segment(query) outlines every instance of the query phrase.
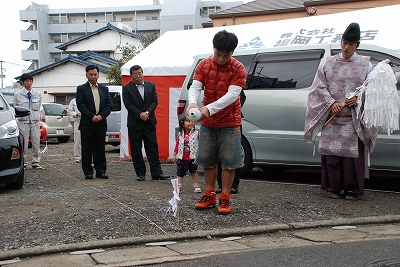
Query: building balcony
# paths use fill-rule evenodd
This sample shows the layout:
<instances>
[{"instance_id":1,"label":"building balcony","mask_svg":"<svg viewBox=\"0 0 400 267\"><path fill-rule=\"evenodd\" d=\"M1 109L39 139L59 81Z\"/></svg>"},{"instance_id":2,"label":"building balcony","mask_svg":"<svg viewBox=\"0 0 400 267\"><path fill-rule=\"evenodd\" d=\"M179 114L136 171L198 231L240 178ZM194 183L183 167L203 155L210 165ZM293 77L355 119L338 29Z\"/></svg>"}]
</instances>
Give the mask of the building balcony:
<instances>
[{"instance_id":1,"label":"building balcony","mask_svg":"<svg viewBox=\"0 0 400 267\"><path fill-rule=\"evenodd\" d=\"M24 60L30 61L31 60L39 60L39 51L37 50L22 50L21 53L21 59Z\"/></svg>"},{"instance_id":2,"label":"building balcony","mask_svg":"<svg viewBox=\"0 0 400 267\"><path fill-rule=\"evenodd\" d=\"M140 21L136 21L137 26L136 27L132 27L133 30L139 31L160 30L160 20L138 20Z\"/></svg>"},{"instance_id":3,"label":"building balcony","mask_svg":"<svg viewBox=\"0 0 400 267\"><path fill-rule=\"evenodd\" d=\"M93 31L94 30L89 29L88 25L84 23L75 23L73 24L48 24L48 32L49 34L58 33L85 33ZM97 27L96 30L99 28L103 27L107 24L103 23L97 23Z\"/></svg>"},{"instance_id":4,"label":"building balcony","mask_svg":"<svg viewBox=\"0 0 400 267\"><path fill-rule=\"evenodd\" d=\"M63 51L55 47L62 44L63 43L49 43L48 45L48 49L49 53L62 53Z\"/></svg>"},{"instance_id":5,"label":"building balcony","mask_svg":"<svg viewBox=\"0 0 400 267\"><path fill-rule=\"evenodd\" d=\"M26 41L39 40L39 34L37 30L21 30L20 32L22 41Z\"/></svg>"},{"instance_id":6,"label":"building balcony","mask_svg":"<svg viewBox=\"0 0 400 267\"><path fill-rule=\"evenodd\" d=\"M21 10L19 11L20 15L20 20L26 22L33 21L37 21L38 19L38 11L34 10Z\"/></svg>"},{"instance_id":7,"label":"building balcony","mask_svg":"<svg viewBox=\"0 0 400 267\"><path fill-rule=\"evenodd\" d=\"M97 30L103 27L107 26L107 22L90 22L86 23L82 23L60 24L48 24L48 34L57 33L89 33ZM134 32L146 31L159 30L160 28L160 20L139 20L137 21L127 21L123 23L131 27ZM112 22L113 25L117 26L118 22Z\"/></svg>"}]
</instances>

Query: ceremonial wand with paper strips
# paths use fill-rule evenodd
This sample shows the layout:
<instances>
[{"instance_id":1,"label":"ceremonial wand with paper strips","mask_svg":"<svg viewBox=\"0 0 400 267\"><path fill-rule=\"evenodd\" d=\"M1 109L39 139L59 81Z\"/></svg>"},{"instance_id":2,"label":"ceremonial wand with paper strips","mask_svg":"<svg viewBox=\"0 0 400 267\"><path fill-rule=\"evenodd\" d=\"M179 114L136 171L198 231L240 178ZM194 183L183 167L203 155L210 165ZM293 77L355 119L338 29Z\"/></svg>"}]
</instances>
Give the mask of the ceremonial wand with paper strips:
<instances>
[{"instance_id":1,"label":"ceremonial wand with paper strips","mask_svg":"<svg viewBox=\"0 0 400 267\"><path fill-rule=\"evenodd\" d=\"M369 82L367 88L364 89L365 93L365 100L363 109L361 115L360 110L362 102L361 98L357 100L357 105L356 109L357 113L357 117L361 119L368 129L374 127L380 132L386 133L389 135L395 130L399 130L399 119L398 96L396 85L397 81L394 72L389 64L390 60L386 59L378 63L377 65L368 75Z\"/></svg>"},{"instance_id":2,"label":"ceremonial wand with paper strips","mask_svg":"<svg viewBox=\"0 0 400 267\"><path fill-rule=\"evenodd\" d=\"M350 99L355 96L359 96L357 95L365 89L362 88L365 88L368 84L368 80L369 79L365 80L363 84L359 87L357 87L355 91L346 96L347 99ZM334 114L325 122L324 126L328 125L336 116L336 114ZM343 110L347 105L345 102L341 107L340 105L340 110Z\"/></svg>"},{"instance_id":3,"label":"ceremonial wand with paper strips","mask_svg":"<svg viewBox=\"0 0 400 267\"><path fill-rule=\"evenodd\" d=\"M389 136L394 130L399 130L399 120L398 97L396 85L397 81L394 73L389 64L389 58L378 63L369 74L363 85L357 88L356 91L346 96L349 99L355 96L361 95L365 93L364 107L362 113L360 114L362 103L362 97L357 97L357 105L356 109L357 117L369 128L375 127L381 132L387 132ZM333 114L328 121L324 125L324 126L328 125L335 116ZM342 109L347 105L344 105L340 108Z\"/></svg>"},{"instance_id":4,"label":"ceremonial wand with paper strips","mask_svg":"<svg viewBox=\"0 0 400 267\"><path fill-rule=\"evenodd\" d=\"M176 177L175 179L171 179L171 181L173 188L173 197L169 200L169 204L172 206L166 211L172 210L173 211L173 215L176 219L177 217L177 230L180 231L181 231L180 221L179 210L178 204L180 200L179 193L178 180Z\"/></svg>"}]
</instances>

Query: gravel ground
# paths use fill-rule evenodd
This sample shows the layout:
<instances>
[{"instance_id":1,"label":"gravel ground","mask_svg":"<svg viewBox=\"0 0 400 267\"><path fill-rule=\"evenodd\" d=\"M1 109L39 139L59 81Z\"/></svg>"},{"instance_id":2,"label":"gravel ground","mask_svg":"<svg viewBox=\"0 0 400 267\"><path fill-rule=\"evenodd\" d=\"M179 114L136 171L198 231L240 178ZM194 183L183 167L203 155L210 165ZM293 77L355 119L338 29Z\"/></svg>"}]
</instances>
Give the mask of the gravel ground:
<instances>
[{"instance_id":1,"label":"gravel ground","mask_svg":"<svg viewBox=\"0 0 400 267\"><path fill-rule=\"evenodd\" d=\"M162 235L177 232L177 219L167 212L172 194L172 186L170 180L152 181L147 173L146 181L138 182L131 162L120 162L119 157L119 147L106 146L109 180L99 179L85 180L80 165L73 160L73 142L62 144L55 142L49 144L48 152L44 156L41 164L47 170L35 170L28 167L25 172L26 182L22 190L9 190L0 185L0 251L99 240L105 240L152 235ZM217 209L199 211L194 209L194 205L202 195L193 192L189 176L185 179L179 205L181 231L186 232L211 229L221 229L298 222L307 222L331 219L391 215L400 215L398 207L400 198L399 193L369 191L358 201L328 199L318 186L308 185L285 184L266 181L258 178L268 176L263 172L253 172L248 178L241 181L239 194L231 195L232 213L226 216L218 215ZM175 165L167 161L163 163L164 173L175 176ZM200 170L200 184L204 191L204 178ZM309 175L300 172L298 177Z\"/></svg>"}]
</instances>

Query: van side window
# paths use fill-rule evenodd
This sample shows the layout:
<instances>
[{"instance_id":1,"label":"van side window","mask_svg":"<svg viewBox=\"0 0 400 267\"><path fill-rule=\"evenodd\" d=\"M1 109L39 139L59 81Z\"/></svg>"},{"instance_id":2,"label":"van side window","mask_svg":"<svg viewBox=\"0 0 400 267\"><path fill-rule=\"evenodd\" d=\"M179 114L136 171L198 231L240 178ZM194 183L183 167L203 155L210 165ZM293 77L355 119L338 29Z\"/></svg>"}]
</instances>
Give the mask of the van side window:
<instances>
[{"instance_id":1,"label":"van side window","mask_svg":"<svg viewBox=\"0 0 400 267\"><path fill-rule=\"evenodd\" d=\"M112 110L110 111L120 111L121 109L121 97L119 92L111 92L108 94L110 94L112 105Z\"/></svg>"},{"instance_id":2,"label":"van side window","mask_svg":"<svg viewBox=\"0 0 400 267\"><path fill-rule=\"evenodd\" d=\"M309 87L312 83L319 66L324 53L324 49L319 49L317 50L309 50L289 52L279 52L258 54L250 69L247 79L247 89L258 89L272 90L286 89L297 89Z\"/></svg>"},{"instance_id":3,"label":"van side window","mask_svg":"<svg viewBox=\"0 0 400 267\"><path fill-rule=\"evenodd\" d=\"M400 73L400 61L399 59L384 53L369 50L357 49L356 52L361 55L366 56L370 56L370 60L373 66L375 66L380 62L386 59L390 60L389 64L392 68L395 73ZM341 50L339 49L334 49L336 50L332 50L332 55L340 54ZM400 89L400 81L398 81L396 85L398 92Z\"/></svg>"}]
</instances>

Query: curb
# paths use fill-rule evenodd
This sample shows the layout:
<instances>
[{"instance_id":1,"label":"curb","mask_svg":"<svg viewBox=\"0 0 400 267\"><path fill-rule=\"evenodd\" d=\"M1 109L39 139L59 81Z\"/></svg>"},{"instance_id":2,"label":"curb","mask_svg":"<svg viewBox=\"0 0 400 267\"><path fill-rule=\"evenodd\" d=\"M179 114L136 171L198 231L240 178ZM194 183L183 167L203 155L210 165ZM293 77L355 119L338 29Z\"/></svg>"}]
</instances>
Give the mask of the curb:
<instances>
[{"instance_id":1,"label":"curb","mask_svg":"<svg viewBox=\"0 0 400 267\"><path fill-rule=\"evenodd\" d=\"M40 247L28 248L6 251L0 251L0 260L5 260L18 257L20 258L54 254L69 252L73 251L126 246L143 245L147 243L169 241L189 240L203 239L209 236L214 237L223 237L243 235L253 235L262 234L279 231L297 230L314 228L347 225L386 224L400 222L400 215L389 215L387 216L377 216L342 219L316 221L314 222L306 222L258 226L241 228L239 229L232 228L216 230L181 233L159 236L152 236L125 238L110 240L101 240L88 242L67 244L45 247Z\"/></svg>"}]
</instances>

